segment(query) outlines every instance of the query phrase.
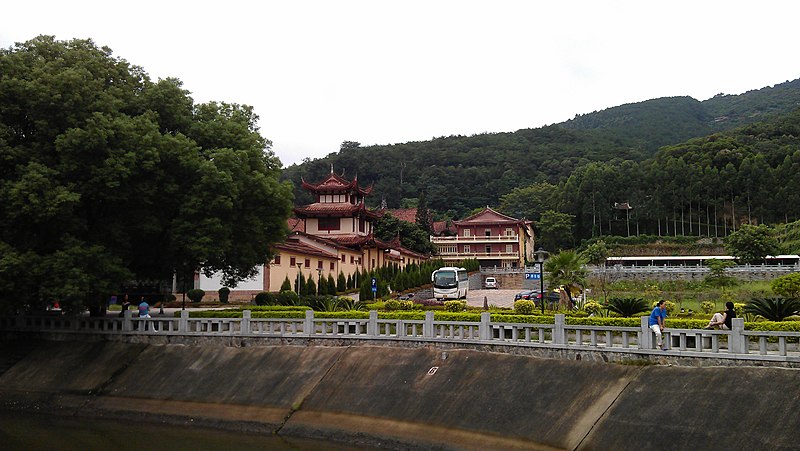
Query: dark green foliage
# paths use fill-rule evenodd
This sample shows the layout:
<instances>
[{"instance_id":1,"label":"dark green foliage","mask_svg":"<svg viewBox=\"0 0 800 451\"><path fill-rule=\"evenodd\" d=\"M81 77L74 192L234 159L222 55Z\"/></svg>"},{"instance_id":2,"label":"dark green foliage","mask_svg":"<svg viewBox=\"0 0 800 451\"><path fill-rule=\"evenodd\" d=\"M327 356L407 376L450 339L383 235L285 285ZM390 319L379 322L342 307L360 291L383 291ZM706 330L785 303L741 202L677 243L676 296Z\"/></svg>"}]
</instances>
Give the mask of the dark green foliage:
<instances>
[{"instance_id":1,"label":"dark green foliage","mask_svg":"<svg viewBox=\"0 0 800 451\"><path fill-rule=\"evenodd\" d=\"M327 278L326 289L326 294L331 295L336 295L337 293L337 286L332 274L329 274Z\"/></svg>"},{"instance_id":2,"label":"dark green foliage","mask_svg":"<svg viewBox=\"0 0 800 451\"><path fill-rule=\"evenodd\" d=\"M306 283L304 289L303 294L306 295L317 295L317 288L316 284L313 279L314 278L309 278Z\"/></svg>"},{"instance_id":3,"label":"dark green foliage","mask_svg":"<svg viewBox=\"0 0 800 451\"><path fill-rule=\"evenodd\" d=\"M800 299L794 298L754 298L744 306L744 311L747 313L760 316L770 321L782 321L787 318L796 315L800 315Z\"/></svg>"},{"instance_id":4,"label":"dark green foliage","mask_svg":"<svg viewBox=\"0 0 800 451\"><path fill-rule=\"evenodd\" d=\"M205 291L201 289L192 289L186 292L186 296L193 302L201 302L201 301L205 295Z\"/></svg>"},{"instance_id":5,"label":"dark green foliage","mask_svg":"<svg viewBox=\"0 0 800 451\"><path fill-rule=\"evenodd\" d=\"M757 226L745 224L741 228L725 238L725 249L741 263L748 264L753 264L763 262L765 257L769 255L777 255L779 250L779 245L773 234L775 232L769 227L762 224Z\"/></svg>"},{"instance_id":6,"label":"dark green foliage","mask_svg":"<svg viewBox=\"0 0 800 451\"><path fill-rule=\"evenodd\" d=\"M271 305L269 301L271 300L269 292L262 292L264 291L257 293L254 299L256 305L260 306L267 305Z\"/></svg>"},{"instance_id":7,"label":"dark green foliage","mask_svg":"<svg viewBox=\"0 0 800 451\"><path fill-rule=\"evenodd\" d=\"M218 290L219 300L222 303L228 303L228 301L231 289L227 287L222 287Z\"/></svg>"},{"instance_id":8,"label":"dark green foliage","mask_svg":"<svg viewBox=\"0 0 800 451\"><path fill-rule=\"evenodd\" d=\"M349 285L343 273L339 272L337 280L337 292L345 292L349 287Z\"/></svg>"},{"instance_id":9,"label":"dark green foliage","mask_svg":"<svg viewBox=\"0 0 800 451\"><path fill-rule=\"evenodd\" d=\"M195 104L178 79L168 78L153 82L144 71L89 40L56 41L53 37L42 36L0 50L0 250L0 303L26 309L49 297L68 298L76 305L91 306L93 314L102 314L107 297L132 280L170 281L177 270L180 278L188 278L198 270L220 273L224 284L232 287L255 274L255 267L270 259L270 245L283 238L292 203L291 185L280 181L280 163L258 131L257 118L250 106L221 103Z\"/></svg>"},{"instance_id":10,"label":"dark green foliage","mask_svg":"<svg viewBox=\"0 0 800 451\"><path fill-rule=\"evenodd\" d=\"M292 289L292 285L288 277L288 275L283 282L280 288L280 291L291 291Z\"/></svg>"},{"instance_id":11,"label":"dark green foliage","mask_svg":"<svg viewBox=\"0 0 800 451\"><path fill-rule=\"evenodd\" d=\"M431 254L435 249L429 239L430 233L418 225L400 220L388 213L380 217L374 224L374 232L376 237L385 241L391 241L399 236L402 245L407 248L416 252L424 254Z\"/></svg>"},{"instance_id":12,"label":"dark green foliage","mask_svg":"<svg viewBox=\"0 0 800 451\"><path fill-rule=\"evenodd\" d=\"M650 310L650 305L644 298L618 298L614 297L609 299L607 307L609 311L616 313L623 317L632 317L640 313L647 312Z\"/></svg>"}]
</instances>

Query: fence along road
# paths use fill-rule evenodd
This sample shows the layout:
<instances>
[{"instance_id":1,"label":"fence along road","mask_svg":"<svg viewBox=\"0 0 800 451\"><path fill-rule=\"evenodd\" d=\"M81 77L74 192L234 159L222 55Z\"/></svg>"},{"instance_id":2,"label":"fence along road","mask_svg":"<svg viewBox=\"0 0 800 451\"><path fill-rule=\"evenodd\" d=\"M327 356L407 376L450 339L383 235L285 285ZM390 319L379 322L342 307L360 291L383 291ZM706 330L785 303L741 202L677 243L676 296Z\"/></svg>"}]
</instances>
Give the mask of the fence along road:
<instances>
[{"instance_id":1,"label":"fence along road","mask_svg":"<svg viewBox=\"0 0 800 451\"><path fill-rule=\"evenodd\" d=\"M0 330L8 333L23 332L54 333L64 335L94 334L109 337L170 337L170 343L185 336L195 341L198 337L232 337L258 339L276 339L341 340L336 343L375 342L405 346L422 343L451 347L458 346L487 348L494 351L559 357L619 361L634 358L651 358L691 359L693 365L728 365L748 362L778 366L800 367L800 332L745 331L743 318L733 318L732 330L664 329L665 341L669 348L666 352L655 348L655 337L647 326L648 317L642 317L639 327L567 325L563 314L556 314L554 324L507 323L492 321L490 312L483 312L479 322L455 321L435 321L433 312L427 312L424 320L378 319L378 311L369 311L369 319L317 318L310 309L303 318L252 318L250 311L244 310L242 318L189 318L188 311L183 310L179 318L137 318L127 312L123 318L17 316L0 318Z\"/></svg>"}]
</instances>

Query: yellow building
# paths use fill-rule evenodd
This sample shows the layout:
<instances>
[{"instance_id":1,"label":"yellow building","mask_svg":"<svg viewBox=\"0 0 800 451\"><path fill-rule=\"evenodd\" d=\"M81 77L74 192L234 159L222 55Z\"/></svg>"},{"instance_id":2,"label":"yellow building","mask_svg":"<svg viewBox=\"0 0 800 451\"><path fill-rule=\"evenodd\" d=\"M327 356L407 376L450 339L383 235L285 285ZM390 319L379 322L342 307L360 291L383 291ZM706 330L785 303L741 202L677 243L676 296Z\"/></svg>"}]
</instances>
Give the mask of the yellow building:
<instances>
[{"instance_id":1,"label":"yellow building","mask_svg":"<svg viewBox=\"0 0 800 451\"><path fill-rule=\"evenodd\" d=\"M241 283L231 291L231 296L240 298L251 296L261 291L277 292L285 280L289 280L294 288L300 274L307 280L312 279L316 282L331 275L336 280L341 272L345 278L357 272L373 270L389 264L396 264L400 267L428 260L427 256L403 247L398 238L388 242L373 236L373 222L379 217L376 213L367 209L364 201L373 189L359 186L357 177L350 182L331 172L326 179L315 185L302 180L302 187L316 196L316 202L295 208L296 219L289 220L290 233L285 241L273 246L274 259L262 267L257 276ZM199 287L210 294L221 287L219 278L207 278L200 276Z\"/></svg>"}]
</instances>

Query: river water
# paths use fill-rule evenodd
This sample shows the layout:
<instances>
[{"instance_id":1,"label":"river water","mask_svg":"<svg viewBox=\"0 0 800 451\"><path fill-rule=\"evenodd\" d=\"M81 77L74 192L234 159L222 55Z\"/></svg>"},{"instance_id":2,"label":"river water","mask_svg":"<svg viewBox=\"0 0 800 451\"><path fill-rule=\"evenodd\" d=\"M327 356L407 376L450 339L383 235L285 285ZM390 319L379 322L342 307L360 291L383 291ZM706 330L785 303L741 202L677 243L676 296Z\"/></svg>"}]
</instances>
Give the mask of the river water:
<instances>
[{"instance_id":1,"label":"river water","mask_svg":"<svg viewBox=\"0 0 800 451\"><path fill-rule=\"evenodd\" d=\"M62 451L111 450L291 450L361 451L369 449L317 440L288 438L274 435L263 435L224 431L213 429L136 422L41 415L13 412L0 412L0 449L11 451L58 450Z\"/></svg>"}]
</instances>

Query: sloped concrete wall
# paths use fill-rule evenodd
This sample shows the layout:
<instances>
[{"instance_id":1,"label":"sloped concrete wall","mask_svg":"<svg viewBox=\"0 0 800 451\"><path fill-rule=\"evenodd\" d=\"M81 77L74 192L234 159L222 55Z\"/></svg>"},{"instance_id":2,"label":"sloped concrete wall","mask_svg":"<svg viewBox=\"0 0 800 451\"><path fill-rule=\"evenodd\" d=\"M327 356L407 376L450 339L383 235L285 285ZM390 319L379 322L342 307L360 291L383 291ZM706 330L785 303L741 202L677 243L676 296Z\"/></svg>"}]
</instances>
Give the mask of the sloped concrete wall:
<instances>
[{"instance_id":1,"label":"sloped concrete wall","mask_svg":"<svg viewBox=\"0 0 800 451\"><path fill-rule=\"evenodd\" d=\"M13 357L0 357L0 363L6 368L0 376L0 409L40 410L72 415L102 416L211 425L225 428L340 440L390 448L501 449L796 449L800 439L800 414L795 405L800 393L800 371L793 369L763 368L684 368L660 366L635 366L537 358L471 350L443 350L432 347L404 348L363 346L337 347L287 345L246 347L108 342L39 342ZM21 342L3 342L0 350L23 349Z\"/></svg>"}]
</instances>

